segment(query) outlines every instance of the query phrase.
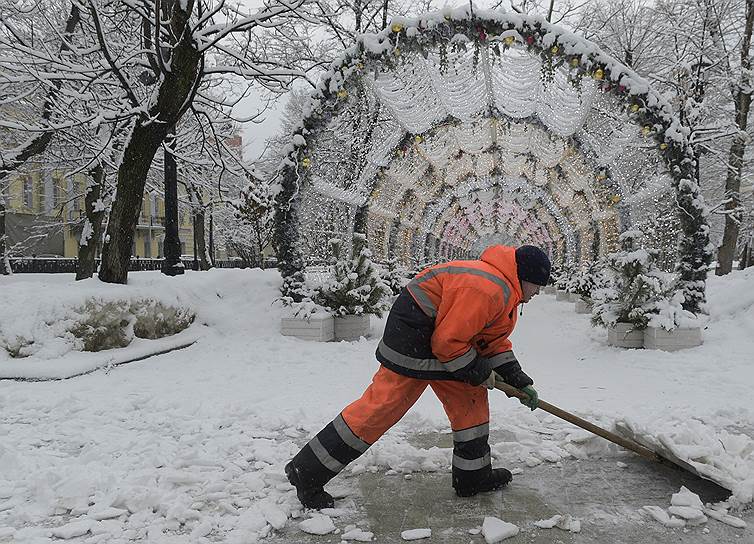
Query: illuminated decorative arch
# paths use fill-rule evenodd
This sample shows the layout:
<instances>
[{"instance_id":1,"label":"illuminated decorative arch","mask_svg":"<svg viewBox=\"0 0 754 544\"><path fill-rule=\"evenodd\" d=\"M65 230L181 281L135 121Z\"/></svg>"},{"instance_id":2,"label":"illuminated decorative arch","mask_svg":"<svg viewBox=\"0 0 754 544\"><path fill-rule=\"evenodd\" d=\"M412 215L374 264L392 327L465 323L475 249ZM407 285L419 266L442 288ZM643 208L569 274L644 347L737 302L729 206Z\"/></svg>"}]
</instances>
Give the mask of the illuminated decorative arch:
<instances>
[{"instance_id":1,"label":"illuminated decorative arch","mask_svg":"<svg viewBox=\"0 0 754 544\"><path fill-rule=\"evenodd\" d=\"M308 257L324 257L327 239L363 228L378 259L394 255L413 265L441 258L475 257L487 243L534 243L546 248L560 262L581 262L615 249L618 234L631 227L644 227L647 244L659 246L675 265L686 309L699 312L704 302L704 280L711 255L705 209L695 177L695 160L683 128L667 102L646 81L588 41L536 17L485 11L470 11L469 7L429 13L413 19L396 18L385 32L364 35L334 63L313 94L301 126L295 132L278 175L276 234L285 294L296 299ZM657 219L670 210L677 216L661 231L655 228Z\"/></svg>"}]
</instances>

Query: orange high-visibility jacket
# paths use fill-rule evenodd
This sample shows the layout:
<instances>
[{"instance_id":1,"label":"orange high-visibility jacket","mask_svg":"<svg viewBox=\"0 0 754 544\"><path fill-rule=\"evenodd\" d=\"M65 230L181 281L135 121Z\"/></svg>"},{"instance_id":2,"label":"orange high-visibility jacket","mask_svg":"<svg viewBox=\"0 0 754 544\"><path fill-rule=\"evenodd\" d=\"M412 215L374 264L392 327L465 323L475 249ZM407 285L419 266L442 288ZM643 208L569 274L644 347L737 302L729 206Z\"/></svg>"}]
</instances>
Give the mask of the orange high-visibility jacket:
<instances>
[{"instance_id":1,"label":"orange high-visibility jacket","mask_svg":"<svg viewBox=\"0 0 754 544\"><path fill-rule=\"evenodd\" d=\"M522 298L515 256L515 248L497 245L484 250L479 260L450 262L432 267L420 273L406 288L427 316L434 317L435 326L431 341L432 352L442 363L451 363L460 358L471 360L478 354L488 358L511 351L512 347L509 337L516 324L516 309Z\"/></svg>"},{"instance_id":2,"label":"orange high-visibility jacket","mask_svg":"<svg viewBox=\"0 0 754 544\"><path fill-rule=\"evenodd\" d=\"M513 353L509 337L516 324L516 309L522 298L515 257L515 248L498 245L485 250L479 260L454 261L430 267L417 275L406 287L394 304L387 321L384 334L377 351L378 360L392 370L408 376L423 379L464 379L462 375L476 367L478 357L489 359L490 366L496 369L501 366L520 368Z\"/></svg>"}]
</instances>

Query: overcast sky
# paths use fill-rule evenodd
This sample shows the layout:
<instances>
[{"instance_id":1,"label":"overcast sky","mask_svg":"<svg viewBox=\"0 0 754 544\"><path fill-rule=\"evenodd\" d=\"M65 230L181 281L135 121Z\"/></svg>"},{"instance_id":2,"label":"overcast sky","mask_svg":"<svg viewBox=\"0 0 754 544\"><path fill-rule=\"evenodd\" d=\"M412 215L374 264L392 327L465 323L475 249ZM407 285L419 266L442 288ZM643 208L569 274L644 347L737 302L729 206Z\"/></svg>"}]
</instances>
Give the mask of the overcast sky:
<instances>
[{"instance_id":1,"label":"overcast sky","mask_svg":"<svg viewBox=\"0 0 754 544\"><path fill-rule=\"evenodd\" d=\"M280 127L280 114L287 100L287 96L282 96L276 103L274 109L267 110L257 122L243 123L242 128L242 135L244 147L244 158L250 161L257 160L264 149L266 139L277 133ZM260 99L254 85L251 88L251 96L238 105L233 112L239 116L244 117L255 115L264 105L264 101Z\"/></svg>"}]
</instances>

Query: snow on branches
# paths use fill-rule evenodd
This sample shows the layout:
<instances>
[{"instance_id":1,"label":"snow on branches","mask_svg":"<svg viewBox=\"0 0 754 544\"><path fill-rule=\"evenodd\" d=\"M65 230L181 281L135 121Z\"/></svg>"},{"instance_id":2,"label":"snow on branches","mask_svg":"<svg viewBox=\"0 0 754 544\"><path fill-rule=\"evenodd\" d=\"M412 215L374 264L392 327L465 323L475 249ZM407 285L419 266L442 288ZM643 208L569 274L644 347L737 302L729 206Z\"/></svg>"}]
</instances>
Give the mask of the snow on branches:
<instances>
[{"instance_id":1,"label":"snow on branches","mask_svg":"<svg viewBox=\"0 0 754 544\"><path fill-rule=\"evenodd\" d=\"M387 310L387 302L386 298L391 292L390 287L384 282L377 269L371 260L371 251L367 248L365 235L354 232L351 256L341 256L342 250L342 243L340 239L331 239L330 243L332 255L332 276L321 286L317 290L315 299L318 303L327 308L336 316L374 314L381 317L382 313Z\"/></svg>"},{"instance_id":2,"label":"snow on branches","mask_svg":"<svg viewBox=\"0 0 754 544\"><path fill-rule=\"evenodd\" d=\"M649 325L658 326L671 330L679 326L690 326L698 322L693 314L683 309L683 294L675 288L676 280L672 274L665 273L658 269L655 263L658 251L639 247L638 243L642 236L641 231L631 230L623 233L619 238L621 250L608 255L605 264L605 272L609 281L608 285L594 290L592 296L594 303L592 314L592 324L611 328L617 323L631 323L634 329L643 330Z\"/></svg>"}]
</instances>

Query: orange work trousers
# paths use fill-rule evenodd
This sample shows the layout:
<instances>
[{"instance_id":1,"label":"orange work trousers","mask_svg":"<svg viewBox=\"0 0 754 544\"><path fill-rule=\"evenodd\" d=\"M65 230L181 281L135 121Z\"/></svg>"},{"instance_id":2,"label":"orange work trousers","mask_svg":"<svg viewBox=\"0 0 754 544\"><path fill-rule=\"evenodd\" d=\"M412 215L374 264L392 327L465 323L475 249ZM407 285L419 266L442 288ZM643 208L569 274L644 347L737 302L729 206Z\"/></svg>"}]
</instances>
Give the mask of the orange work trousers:
<instances>
[{"instance_id":1,"label":"orange work trousers","mask_svg":"<svg viewBox=\"0 0 754 544\"><path fill-rule=\"evenodd\" d=\"M361 397L346 407L342 413L343 419L354 434L368 444L373 444L389 429L402 418L415 403L429 385L443 405L453 431L459 431L488 423L489 419L488 390L484 387L474 386L462 382L447 380L424 380L407 377L380 366L371 383Z\"/></svg>"}]
</instances>

